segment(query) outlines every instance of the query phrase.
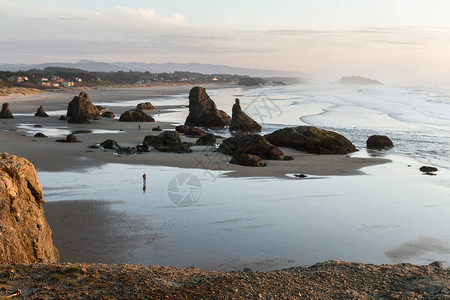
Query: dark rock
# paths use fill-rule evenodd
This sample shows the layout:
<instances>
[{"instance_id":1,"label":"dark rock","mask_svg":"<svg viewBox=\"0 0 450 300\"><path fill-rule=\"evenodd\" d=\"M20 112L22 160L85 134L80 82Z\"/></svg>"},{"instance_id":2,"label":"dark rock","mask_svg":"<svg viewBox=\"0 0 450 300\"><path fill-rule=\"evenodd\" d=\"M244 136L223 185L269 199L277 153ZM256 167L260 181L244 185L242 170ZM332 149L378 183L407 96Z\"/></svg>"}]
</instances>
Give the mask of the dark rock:
<instances>
[{"instance_id":1,"label":"dark rock","mask_svg":"<svg viewBox=\"0 0 450 300\"><path fill-rule=\"evenodd\" d=\"M146 136L144 139L143 144L148 146L152 146L159 151L164 152L168 152L187 153L192 152L188 143L182 142L179 133L175 131L163 131L160 135L156 136Z\"/></svg>"},{"instance_id":2,"label":"dark rock","mask_svg":"<svg viewBox=\"0 0 450 300\"><path fill-rule=\"evenodd\" d=\"M221 127L229 126L231 122L231 118L224 112L220 110L218 110L216 105L212 99L208 95L205 88L199 87L198 86L192 88L189 94L189 114L184 124L190 126L214 127L223 128Z\"/></svg>"},{"instance_id":3,"label":"dark rock","mask_svg":"<svg viewBox=\"0 0 450 300\"><path fill-rule=\"evenodd\" d=\"M241 108L240 103L238 98L236 98L232 110L232 118L231 123L229 129L231 131L242 131L257 132L261 131L262 127L255 121L250 117L243 112Z\"/></svg>"},{"instance_id":4,"label":"dark rock","mask_svg":"<svg viewBox=\"0 0 450 300\"><path fill-rule=\"evenodd\" d=\"M237 164L245 166L258 167L262 167L266 166L265 162L259 157L255 155L242 153L234 156L232 158L229 163L232 164Z\"/></svg>"},{"instance_id":5,"label":"dark rock","mask_svg":"<svg viewBox=\"0 0 450 300\"><path fill-rule=\"evenodd\" d=\"M105 118L114 118L115 116L115 114L111 111L106 111L102 113L101 116Z\"/></svg>"},{"instance_id":6,"label":"dark rock","mask_svg":"<svg viewBox=\"0 0 450 300\"><path fill-rule=\"evenodd\" d=\"M220 146L218 150L224 154L233 155L241 154L243 153L256 155L263 159L270 159L277 160L284 159L284 155L282 151L277 147L268 142L264 137L256 134L244 133L239 133L233 137L224 140Z\"/></svg>"},{"instance_id":7,"label":"dark rock","mask_svg":"<svg viewBox=\"0 0 450 300\"><path fill-rule=\"evenodd\" d=\"M386 136L380 135L373 135L369 137L366 143L367 147L367 148L378 149L382 149L395 147L392 141Z\"/></svg>"},{"instance_id":8,"label":"dark rock","mask_svg":"<svg viewBox=\"0 0 450 300\"><path fill-rule=\"evenodd\" d=\"M42 138L46 138L48 137L44 134L40 132L39 132L35 134L34 137Z\"/></svg>"},{"instance_id":9,"label":"dark rock","mask_svg":"<svg viewBox=\"0 0 450 300\"><path fill-rule=\"evenodd\" d=\"M265 136L266 140L274 145L282 147L288 147L307 152L317 154L345 154L357 151L356 147L347 139L343 136L335 132L325 130L311 126L299 126L292 128L283 128Z\"/></svg>"},{"instance_id":10,"label":"dark rock","mask_svg":"<svg viewBox=\"0 0 450 300\"><path fill-rule=\"evenodd\" d=\"M207 133L205 131L203 128L193 127L185 125L180 125L175 128L176 131L180 133L183 133L187 136L201 136Z\"/></svg>"},{"instance_id":11,"label":"dark rock","mask_svg":"<svg viewBox=\"0 0 450 300\"><path fill-rule=\"evenodd\" d=\"M422 172L427 173L436 172L439 170L435 167L427 166L423 166L418 169Z\"/></svg>"},{"instance_id":12,"label":"dark rock","mask_svg":"<svg viewBox=\"0 0 450 300\"><path fill-rule=\"evenodd\" d=\"M57 142L61 142L70 143L79 142L75 135L71 134L70 134L66 136L66 139L59 139L55 141Z\"/></svg>"},{"instance_id":13,"label":"dark rock","mask_svg":"<svg viewBox=\"0 0 450 300\"><path fill-rule=\"evenodd\" d=\"M294 177L299 178L307 178L307 175L303 174L294 174Z\"/></svg>"},{"instance_id":14,"label":"dark rock","mask_svg":"<svg viewBox=\"0 0 450 300\"><path fill-rule=\"evenodd\" d=\"M4 153L0 153L0 246L0 264L32 264L40 262L45 263L57 263L59 259L59 254L52 240L52 232L48 223L45 217L42 204L45 202L43 191L33 164L26 159ZM15 275L13 269L11 269L11 275ZM2 287L2 298L9 298L3 297L4 293ZM2 273L2 277L6 276Z\"/></svg>"},{"instance_id":15,"label":"dark rock","mask_svg":"<svg viewBox=\"0 0 450 300\"><path fill-rule=\"evenodd\" d=\"M111 139L108 139L101 143L100 142L100 146L104 148L105 149L115 150L119 150L121 148L119 144L115 141Z\"/></svg>"},{"instance_id":16,"label":"dark rock","mask_svg":"<svg viewBox=\"0 0 450 300\"><path fill-rule=\"evenodd\" d=\"M35 116L42 117L49 117L47 113L45 111L42 105L37 109L37 113L36 111Z\"/></svg>"},{"instance_id":17,"label":"dark rock","mask_svg":"<svg viewBox=\"0 0 450 300\"><path fill-rule=\"evenodd\" d=\"M128 155L131 154L135 154L137 151L135 147L121 147L115 151L119 154L124 154Z\"/></svg>"},{"instance_id":18,"label":"dark rock","mask_svg":"<svg viewBox=\"0 0 450 300\"><path fill-rule=\"evenodd\" d=\"M69 123L89 123L96 119L101 118L100 113L96 106L92 104L87 93L81 92L79 96L75 96L72 101L68 104L67 115Z\"/></svg>"},{"instance_id":19,"label":"dark rock","mask_svg":"<svg viewBox=\"0 0 450 300\"><path fill-rule=\"evenodd\" d=\"M152 128L152 131L162 131L162 129L159 125L156 127Z\"/></svg>"},{"instance_id":20,"label":"dark rock","mask_svg":"<svg viewBox=\"0 0 450 300\"><path fill-rule=\"evenodd\" d=\"M196 145L214 146L216 145L216 137L214 134L208 133L202 136L196 141Z\"/></svg>"},{"instance_id":21,"label":"dark rock","mask_svg":"<svg viewBox=\"0 0 450 300\"><path fill-rule=\"evenodd\" d=\"M149 152L149 147L146 145L138 145L137 144L136 149L138 152L139 153L145 152Z\"/></svg>"},{"instance_id":22,"label":"dark rock","mask_svg":"<svg viewBox=\"0 0 450 300\"><path fill-rule=\"evenodd\" d=\"M0 118L14 118L13 115L9 109L9 103L5 103L2 105L2 109L0 113Z\"/></svg>"},{"instance_id":23,"label":"dark rock","mask_svg":"<svg viewBox=\"0 0 450 300\"><path fill-rule=\"evenodd\" d=\"M89 148L94 149L98 149L101 148L97 145L91 145L89 146L87 147Z\"/></svg>"},{"instance_id":24,"label":"dark rock","mask_svg":"<svg viewBox=\"0 0 450 300\"><path fill-rule=\"evenodd\" d=\"M436 268L441 268L443 267L443 263L440 261L435 261L431 263L428 265Z\"/></svg>"},{"instance_id":25,"label":"dark rock","mask_svg":"<svg viewBox=\"0 0 450 300\"><path fill-rule=\"evenodd\" d=\"M150 102L146 102L144 103L139 103L136 107L137 110L154 110L155 108Z\"/></svg>"},{"instance_id":26,"label":"dark rock","mask_svg":"<svg viewBox=\"0 0 450 300\"><path fill-rule=\"evenodd\" d=\"M96 106L99 111L99 112L103 112L108 111L108 108L98 105L96 105Z\"/></svg>"},{"instance_id":27,"label":"dark rock","mask_svg":"<svg viewBox=\"0 0 450 300\"><path fill-rule=\"evenodd\" d=\"M65 116L63 115L62 114L58 120L60 120L65 121L69 119Z\"/></svg>"},{"instance_id":28,"label":"dark rock","mask_svg":"<svg viewBox=\"0 0 450 300\"><path fill-rule=\"evenodd\" d=\"M139 110L129 110L120 115L119 121L128 122L155 122L154 118L150 116L143 111Z\"/></svg>"}]
</instances>

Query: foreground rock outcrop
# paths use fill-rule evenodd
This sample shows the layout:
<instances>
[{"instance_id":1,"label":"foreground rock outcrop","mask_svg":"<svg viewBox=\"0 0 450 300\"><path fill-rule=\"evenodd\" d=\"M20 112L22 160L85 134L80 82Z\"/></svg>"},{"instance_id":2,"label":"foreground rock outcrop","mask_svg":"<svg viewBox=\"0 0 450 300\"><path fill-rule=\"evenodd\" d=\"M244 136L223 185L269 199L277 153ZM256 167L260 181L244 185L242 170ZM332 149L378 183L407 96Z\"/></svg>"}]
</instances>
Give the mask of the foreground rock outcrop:
<instances>
[{"instance_id":1,"label":"foreground rock outcrop","mask_svg":"<svg viewBox=\"0 0 450 300\"><path fill-rule=\"evenodd\" d=\"M153 146L157 150L163 152L189 153L193 151L192 150L189 145L189 144L185 142L181 142L181 139L179 133L175 131L165 131L157 136L149 135L144 138L143 145L149 146Z\"/></svg>"},{"instance_id":2,"label":"foreground rock outcrop","mask_svg":"<svg viewBox=\"0 0 450 300\"><path fill-rule=\"evenodd\" d=\"M262 167L266 166L265 162L259 157L255 155L249 154L238 154L234 156L233 156L229 163L232 164L237 164L245 166L258 167Z\"/></svg>"},{"instance_id":3,"label":"foreground rock outcrop","mask_svg":"<svg viewBox=\"0 0 450 300\"><path fill-rule=\"evenodd\" d=\"M272 144L281 147L287 147L315 154L346 154L357 151L356 147L345 137L335 132L325 130L311 126L300 126L292 128L284 128L264 136Z\"/></svg>"},{"instance_id":4,"label":"foreground rock outcrop","mask_svg":"<svg viewBox=\"0 0 450 300\"><path fill-rule=\"evenodd\" d=\"M87 93L82 92L77 96L75 96L71 102L69 102L66 115L69 123L80 123L82 124L87 123L91 123L95 119L101 118L100 112L96 106L92 104Z\"/></svg>"},{"instance_id":5,"label":"foreground rock outcrop","mask_svg":"<svg viewBox=\"0 0 450 300\"><path fill-rule=\"evenodd\" d=\"M2 105L2 109L0 113L0 118L14 118L13 115L9 109L9 103L5 103Z\"/></svg>"},{"instance_id":6,"label":"foreground rock outcrop","mask_svg":"<svg viewBox=\"0 0 450 300\"><path fill-rule=\"evenodd\" d=\"M242 131L257 132L261 131L262 127L255 121L241 110L240 102L238 98L236 98L235 103L232 108L232 118L231 123L229 129L231 131Z\"/></svg>"},{"instance_id":7,"label":"foreground rock outcrop","mask_svg":"<svg viewBox=\"0 0 450 300\"><path fill-rule=\"evenodd\" d=\"M394 146L393 142L389 139L389 137L382 135L371 135L366 142L367 148L378 149L383 149L390 148L394 147Z\"/></svg>"},{"instance_id":8,"label":"foreground rock outcrop","mask_svg":"<svg viewBox=\"0 0 450 300\"><path fill-rule=\"evenodd\" d=\"M58 252L52 241L51 230L45 218L42 206L44 199L42 188L33 165L26 159L4 153L0 153L0 264L23 263L33 263L40 262L49 263L58 262L59 258Z\"/></svg>"},{"instance_id":9,"label":"foreground rock outcrop","mask_svg":"<svg viewBox=\"0 0 450 300\"><path fill-rule=\"evenodd\" d=\"M154 118L149 115L143 111L141 110L128 110L130 111L126 111L120 115L119 121L126 122L155 122Z\"/></svg>"},{"instance_id":10,"label":"foreground rock outcrop","mask_svg":"<svg viewBox=\"0 0 450 300\"><path fill-rule=\"evenodd\" d=\"M189 114L184 124L192 127L196 126L207 127L222 128L231 124L231 120L230 116L223 111L218 109L215 103L209 96L206 92L205 88L196 86L191 89L189 95Z\"/></svg>"},{"instance_id":11,"label":"foreground rock outcrop","mask_svg":"<svg viewBox=\"0 0 450 300\"><path fill-rule=\"evenodd\" d=\"M6 265L0 266L0 274L10 274L12 269L16 276L3 277L0 297L6 297L15 294L19 286L24 298L41 299L61 298L66 299L82 299L86 298L99 299L448 299L450 294L450 270L431 266L418 266L409 264L381 265L329 261L306 267L299 267L267 272L244 272L240 271L226 272L208 271L196 268L178 268L162 266L87 264L68 264Z\"/></svg>"},{"instance_id":12,"label":"foreground rock outcrop","mask_svg":"<svg viewBox=\"0 0 450 300\"><path fill-rule=\"evenodd\" d=\"M234 136L223 141L218 150L223 153L234 156L238 154L250 154L255 155L263 159L276 160L280 160L285 158L283 152L277 147L268 142L265 138L257 134L243 133L239 133Z\"/></svg>"},{"instance_id":13,"label":"foreground rock outcrop","mask_svg":"<svg viewBox=\"0 0 450 300\"><path fill-rule=\"evenodd\" d=\"M35 116L42 117L49 117L47 113L45 111L43 106L41 105L37 110L35 114Z\"/></svg>"}]
</instances>

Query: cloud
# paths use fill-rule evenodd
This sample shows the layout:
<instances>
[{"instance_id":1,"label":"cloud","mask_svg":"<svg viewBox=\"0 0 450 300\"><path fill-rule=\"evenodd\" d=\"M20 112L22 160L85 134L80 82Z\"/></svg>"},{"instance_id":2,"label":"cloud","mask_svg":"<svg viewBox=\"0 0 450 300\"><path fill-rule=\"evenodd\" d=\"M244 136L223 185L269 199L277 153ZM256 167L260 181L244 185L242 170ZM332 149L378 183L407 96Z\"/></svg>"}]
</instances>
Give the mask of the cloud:
<instances>
[{"instance_id":1,"label":"cloud","mask_svg":"<svg viewBox=\"0 0 450 300\"><path fill-rule=\"evenodd\" d=\"M157 14L153 9L135 8L119 6L117 10L121 12L122 17L127 19L132 22L137 23L135 22L142 23L151 24L161 26L175 26L186 25L186 21L183 15L179 13L174 14L171 16L165 16Z\"/></svg>"}]
</instances>

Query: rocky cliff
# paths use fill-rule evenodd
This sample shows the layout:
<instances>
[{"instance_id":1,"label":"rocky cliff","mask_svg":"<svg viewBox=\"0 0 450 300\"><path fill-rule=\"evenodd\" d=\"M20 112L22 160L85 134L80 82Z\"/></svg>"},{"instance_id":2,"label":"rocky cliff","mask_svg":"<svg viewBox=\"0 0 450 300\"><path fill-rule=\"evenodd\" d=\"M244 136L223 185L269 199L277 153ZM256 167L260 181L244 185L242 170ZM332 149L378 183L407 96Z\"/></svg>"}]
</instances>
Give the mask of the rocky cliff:
<instances>
[{"instance_id":1,"label":"rocky cliff","mask_svg":"<svg viewBox=\"0 0 450 300\"><path fill-rule=\"evenodd\" d=\"M42 188L33 165L26 159L4 153L0 153L0 263L30 263L43 262L47 263L58 262L59 258L59 254L53 243L51 236L51 230L45 218L42 206L44 200Z\"/></svg>"}]
</instances>

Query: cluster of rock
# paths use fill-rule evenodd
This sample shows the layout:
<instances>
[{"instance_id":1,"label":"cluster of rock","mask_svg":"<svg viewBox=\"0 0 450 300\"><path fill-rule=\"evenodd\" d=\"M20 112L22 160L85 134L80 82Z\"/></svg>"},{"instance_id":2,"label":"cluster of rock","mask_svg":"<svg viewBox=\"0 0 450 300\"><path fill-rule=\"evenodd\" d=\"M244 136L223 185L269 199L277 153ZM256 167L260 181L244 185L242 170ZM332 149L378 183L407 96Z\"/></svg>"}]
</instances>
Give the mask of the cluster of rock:
<instances>
[{"instance_id":1,"label":"cluster of rock","mask_svg":"<svg viewBox=\"0 0 450 300\"><path fill-rule=\"evenodd\" d=\"M100 112L96 106L92 104L88 96L85 92L81 92L78 96L76 96L69 102L66 115L69 123L82 123L80 124L90 123L94 120L101 118Z\"/></svg>"},{"instance_id":2,"label":"cluster of rock","mask_svg":"<svg viewBox=\"0 0 450 300\"><path fill-rule=\"evenodd\" d=\"M189 153L193 151L192 150L189 144L185 142L181 142L180 134L176 131L165 131L157 136L151 135L144 137L143 145L149 146L153 146L157 150L163 152Z\"/></svg>"},{"instance_id":3,"label":"cluster of rock","mask_svg":"<svg viewBox=\"0 0 450 300\"><path fill-rule=\"evenodd\" d=\"M174 128L178 133L182 133L186 135L187 136L192 136L197 137L202 136L206 134L205 130L203 128L187 126L188 125L181 125Z\"/></svg>"},{"instance_id":4,"label":"cluster of rock","mask_svg":"<svg viewBox=\"0 0 450 300\"><path fill-rule=\"evenodd\" d=\"M139 145L135 147L124 147L120 146L117 142L111 139L109 139L99 144L104 149L114 150L116 153L121 154L133 154L137 152L141 153L144 152L148 152L148 147L143 147L145 148L139 147L143 145Z\"/></svg>"},{"instance_id":5,"label":"cluster of rock","mask_svg":"<svg viewBox=\"0 0 450 300\"><path fill-rule=\"evenodd\" d=\"M5 118L3 119L10 118L14 118L13 115L9 109L9 103L5 103L2 105L2 109L0 113L0 118Z\"/></svg>"},{"instance_id":6,"label":"cluster of rock","mask_svg":"<svg viewBox=\"0 0 450 300\"><path fill-rule=\"evenodd\" d=\"M0 264L35 263L39 262L48 263L58 262L59 258L58 252L52 241L51 234L51 230L45 218L42 206L44 199L42 188L33 165L26 159L4 153L0 153L0 160L0 259Z\"/></svg>"}]
</instances>

